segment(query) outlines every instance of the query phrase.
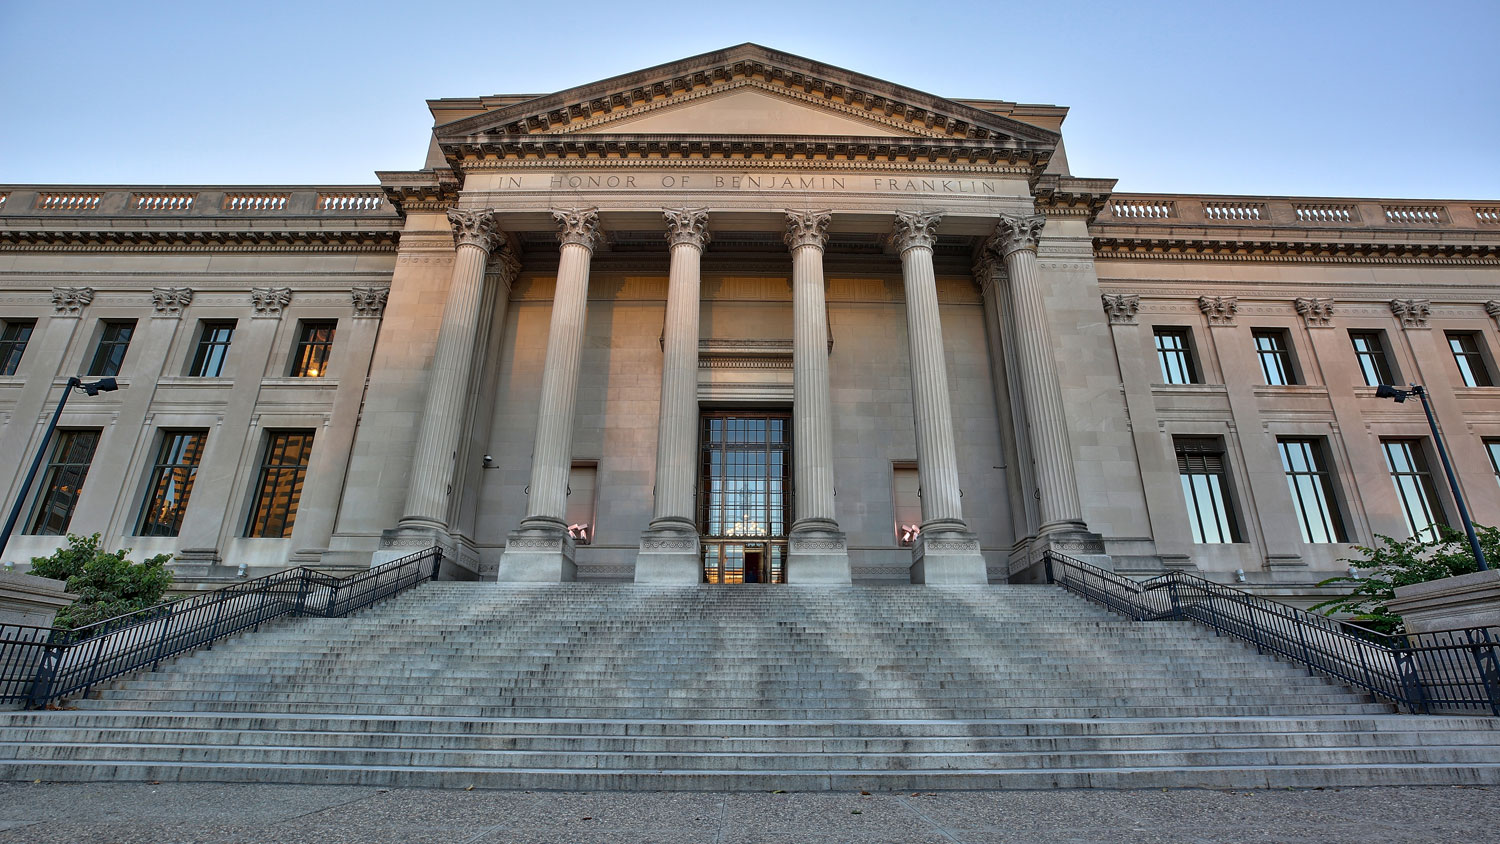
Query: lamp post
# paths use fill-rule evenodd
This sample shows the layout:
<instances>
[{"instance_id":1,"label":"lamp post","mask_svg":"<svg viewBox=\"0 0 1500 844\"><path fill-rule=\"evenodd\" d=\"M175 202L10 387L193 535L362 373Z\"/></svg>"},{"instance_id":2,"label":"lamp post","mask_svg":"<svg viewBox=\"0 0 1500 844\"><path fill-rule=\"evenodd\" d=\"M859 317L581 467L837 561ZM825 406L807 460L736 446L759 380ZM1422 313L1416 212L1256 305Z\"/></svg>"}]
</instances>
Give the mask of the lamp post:
<instances>
[{"instance_id":1,"label":"lamp post","mask_svg":"<svg viewBox=\"0 0 1500 844\"><path fill-rule=\"evenodd\" d=\"M1376 396L1380 398L1389 398L1400 404L1413 395L1417 396L1421 402L1440 457L1441 462L1460 515L1470 546L1480 570L1488 570L1487 564L1450 462L1444 441L1428 402L1427 392L1422 385L1412 384L1408 390L1402 390L1386 384L1382 384L1377 387Z\"/></svg>"},{"instance_id":2,"label":"lamp post","mask_svg":"<svg viewBox=\"0 0 1500 844\"><path fill-rule=\"evenodd\" d=\"M102 378L97 381L85 383L75 376L71 376L68 380L62 395L52 415L37 452L0 535L0 553L4 553L32 484L44 458L48 446L57 426L60 415L73 390L81 388L88 396L95 396L102 392L114 391L118 389L117 379L110 377Z\"/></svg>"}]
</instances>

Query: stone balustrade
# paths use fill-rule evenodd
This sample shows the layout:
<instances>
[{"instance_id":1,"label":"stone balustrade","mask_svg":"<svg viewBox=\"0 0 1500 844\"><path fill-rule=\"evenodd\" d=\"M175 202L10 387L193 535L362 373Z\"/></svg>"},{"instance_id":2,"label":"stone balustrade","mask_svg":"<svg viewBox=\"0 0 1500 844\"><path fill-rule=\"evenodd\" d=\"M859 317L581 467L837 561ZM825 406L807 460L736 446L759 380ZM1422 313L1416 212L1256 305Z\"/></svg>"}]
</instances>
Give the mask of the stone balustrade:
<instances>
[{"instance_id":1,"label":"stone balustrade","mask_svg":"<svg viewBox=\"0 0 1500 844\"><path fill-rule=\"evenodd\" d=\"M207 217L253 213L299 216L390 216L395 211L378 187L330 187L308 186L237 190L210 187L176 186L160 188L132 187L81 187L63 191L37 187L16 185L0 187L0 213L7 217L90 217L149 215L153 217Z\"/></svg>"},{"instance_id":2,"label":"stone balustrade","mask_svg":"<svg viewBox=\"0 0 1500 844\"><path fill-rule=\"evenodd\" d=\"M1276 197L1237 197L1115 193L1097 219L1099 224L1166 225L1219 225L1311 228L1408 229L1470 229L1500 226L1500 206L1459 201L1357 199Z\"/></svg>"}]
</instances>

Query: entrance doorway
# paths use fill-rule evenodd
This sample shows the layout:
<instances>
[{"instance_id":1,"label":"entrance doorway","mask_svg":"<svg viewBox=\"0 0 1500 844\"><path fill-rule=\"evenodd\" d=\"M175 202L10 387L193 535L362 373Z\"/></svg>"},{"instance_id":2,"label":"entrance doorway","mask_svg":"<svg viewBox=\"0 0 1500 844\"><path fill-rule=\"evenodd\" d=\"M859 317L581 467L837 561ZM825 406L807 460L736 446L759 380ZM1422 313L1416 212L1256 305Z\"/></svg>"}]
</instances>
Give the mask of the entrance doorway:
<instances>
[{"instance_id":1,"label":"entrance doorway","mask_svg":"<svg viewBox=\"0 0 1500 844\"><path fill-rule=\"evenodd\" d=\"M702 416L699 526L703 551L703 580L708 583L785 583L786 537L791 512L790 475L791 415L773 412L707 412Z\"/></svg>"}]
</instances>

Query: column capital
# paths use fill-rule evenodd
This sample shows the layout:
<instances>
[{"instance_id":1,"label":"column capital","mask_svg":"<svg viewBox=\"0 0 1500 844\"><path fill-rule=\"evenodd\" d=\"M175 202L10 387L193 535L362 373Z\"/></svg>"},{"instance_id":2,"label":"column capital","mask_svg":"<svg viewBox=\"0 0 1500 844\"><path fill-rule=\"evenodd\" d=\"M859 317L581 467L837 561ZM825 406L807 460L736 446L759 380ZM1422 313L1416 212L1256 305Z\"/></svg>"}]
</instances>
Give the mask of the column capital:
<instances>
[{"instance_id":1,"label":"column capital","mask_svg":"<svg viewBox=\"0 0 1500 844\"><path fill-rule=\"evenodd\" d=\"M1108 315L1110 324L1122 324L1127 325L1136 324L1136 317L1139 307L1141 297L1137 294L1112 294L1106 293L1101 295L1103 307Z\"/></svg>"},{"instance_id":2,"label":"column capital","mask_svg":"<svg viewBox=\"0 0 1500 844\"><path fill-rule=\"evenodd\" d=\"M811 246L823 249L827 239L827 229L831 220L831 211L800 211L786 210L787 229L784 238L789 250L794 251L800 247Z\"/></svg>"},{"instance_id":3,"label":"column capital","mask_svg":"<svg viewBox=\"0 0 1500 844\"><path fill-rule=\"evenodd\" d=\"M379 319L383 317L383 313L387 304L390 290L389 286L357 286L351 288L351 300L355 319Z\"/></svg>"},{"instance_id":4,"label":"column capital","mask_svg":"<svg viewBox=\"0 0 1500 844\"><path fill-rule=\"evenodd\" d=\"M893 229L893 236L899 252L903 253L909 249L919 247L932 249L936 241L936 230L943 216L940 212L906 211L896 211Z\"/></svg>"},{"instance_id":5,"label":"column capital","mask_svg":"<svg viewBox=\"0 0 1500 844\"><path fill-rule=\"evenodd\" d=\"M447 212L447 216L453 226L453 233L456 245L469 245L476 246L488 253L492 251L500 240L500 234L495 224L495 213L493 209L472 209L450 208Z\"/></svg>"},{"instance_id":6,"label":"column capital","mask_svg":"<svg viewBox=\"0 0 1500 844\"><path fill-rule=\"evenodd\" d=\"M51 289L55 315L63 317L80 317L83 309L93 301L95 290L90 287L57 287Z\"/></svg>"},{"instance_id":7,"label":"column capital","mask_svg":"<svg viewBox=\"0 0 1500 844\"><path fill-rule=\"evenodd\" d=\"M1394 316L1399 319L1403 329L1424 329L1429 327L1429 320L1431 312L1430 300L1425 299L1393 299L1388 303Z\"/></svg>"},{"instance_id":8,"label":"column capital","mask_svg":"<svg viewBox=\"0 0 1500 844\"><path fill-rule=\"evenodd\" d=\"M684 244L694 246L701 250L707 245L711 238L707 225L708 221L708 212L706 208L682 208L663 210L667 226L666 238L670 247Z\"/></svg>"},{"instance_id":9,"label":"column capital","mask_svg":"<svg viewBox=\"0 0 1500 844\"><path fill-rule=\"evenodd\" d=\"M508 241L502 240L499 247L491 257L490 265L494 268L494 274L498 276L499 280L504 286L506 290L510 289L518 275L521 267L521 263L514 253Z\"/></svg>"},{"instance_id":10,"label":"column capital","mask_svg":"<svg viewBox=\"0 0 1500 844\"><path fill-rule=\"evenodd\" d=\"M155 317L170 318L181 318L183 308L191 304L194 293L193 288L181 287L159 287L152 290L154 313Z\"/></svg>"},{"instance_id":11,"label":"column capital","mask_svg":"<svg viewBox=\"0 0 1500 844\"><path fill-rule=\"evenodd\" d=\"M998 220L994 236L987 243L987 247L1005 256L1020 250L1036 251L1037 244L1046 221L1044 215L1013 215L1001 214Z\"/></svg>"},{"instance_id":12,"label":"column capital","mask_svg":"<svg viewBox=\"0 0 1500 844\"><path fill-rule=\"evenodd\" d=\"M574 244L583 246L591 251L596 248L601 235L599 224L597 207L590 208L552 209L551 213L559 226L558 238L561 245Z\"/></svg>"}]
</instances>

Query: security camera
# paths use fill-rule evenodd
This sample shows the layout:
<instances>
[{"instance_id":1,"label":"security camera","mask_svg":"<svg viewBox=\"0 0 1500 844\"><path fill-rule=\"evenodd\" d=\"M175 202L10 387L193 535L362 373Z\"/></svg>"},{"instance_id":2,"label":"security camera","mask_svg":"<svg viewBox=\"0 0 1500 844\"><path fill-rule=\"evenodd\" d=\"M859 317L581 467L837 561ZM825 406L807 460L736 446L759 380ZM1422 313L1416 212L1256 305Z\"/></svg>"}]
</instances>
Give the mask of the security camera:
<instances>
[{"instance_id":1,"label":"security camera","mask_svg":"<svg viewBox=\"0 0 1500 844\"><path fill-rule=\"evenodd\" d=\"M483 466L487 468L492 466L494 462L493 456L486 454L482 458Z\"/></svg>"}]
</instances>

